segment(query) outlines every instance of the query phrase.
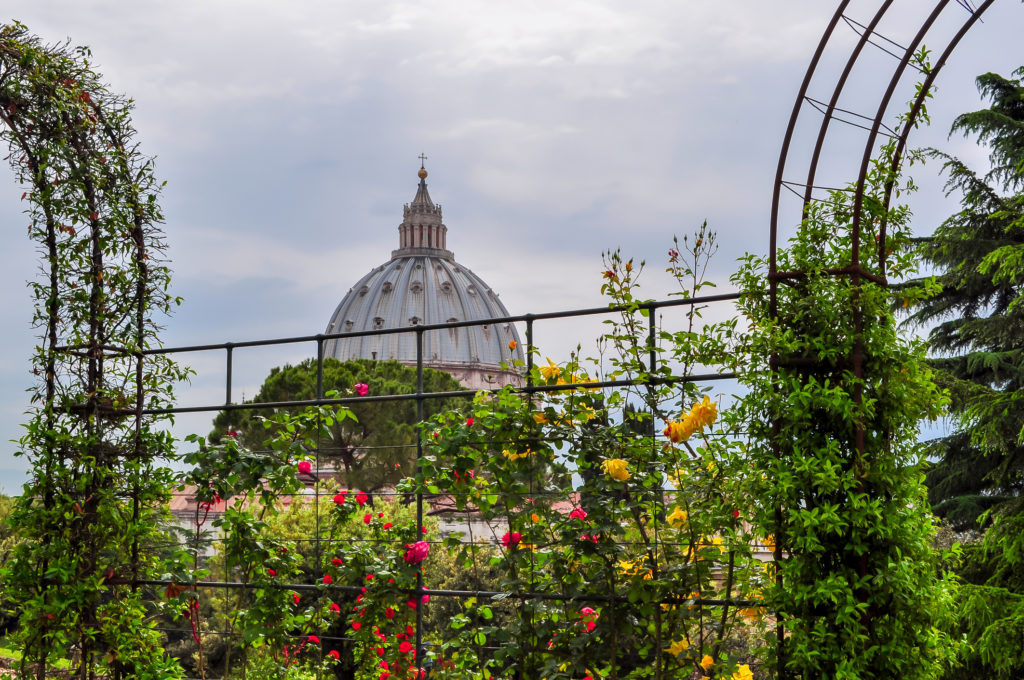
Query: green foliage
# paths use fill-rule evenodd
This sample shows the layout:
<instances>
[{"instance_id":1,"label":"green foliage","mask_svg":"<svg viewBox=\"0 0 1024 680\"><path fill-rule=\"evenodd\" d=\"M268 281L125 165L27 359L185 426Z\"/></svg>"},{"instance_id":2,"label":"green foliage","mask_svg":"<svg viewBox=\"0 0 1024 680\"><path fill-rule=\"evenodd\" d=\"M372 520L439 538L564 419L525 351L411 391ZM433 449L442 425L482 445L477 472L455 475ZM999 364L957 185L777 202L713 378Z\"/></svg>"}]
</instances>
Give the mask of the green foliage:
<instances>
[{"instance_id":1,"label":"green foliage","mask_svg":"<svg viewBox=\"0 0 1024 680\"><path fill-rule=\"evenodd\" d=\"M339 470L348 486L372 491L391 485L413 472L418 419L416 401L410 400L353 402L348 404L356 418L340 421L326 430L319 447L321 466L331 464ZM370 396L415 394L417 386L417 371L396 361L376 361L361 359L343 362L328 357L323 363L323 389L325 394L334 393L338 396L354 396L353 386L360 383L368 386ZM317 386L316 360L309 359L295 366L288 365L272 369L257 395L246 404L315 399ZM209 440L217 442L229 431L235 431L243 444L255 450L262 448L265 441L272 433L263 426L264 419L275 410L258 408L218 413ZM447 373L427 368L423 370L423 392L428 393L458 391L465 389ZM467 400L456 398L428 398L424 403L424 418L456 407Z\"/></svg>"},{"instance_id":2,"label":"green foliage","mask_svg":"<svg viewBox=\"0 0 1024 680\"><path fill-rule=\"evenodd\" d=\"M745 293L742 304L751 324L748 349L751 363L742 380L751 390L741 403L752 434L750 461L765 477L752 490L759 503L755 521L775 535L778 578L768 597L786 637L778 652L791 677L845 680L873 678L934 678L956 646L942 631L951 614L951 584L941 578L939 555L930 547L935 531L922 484L922 451L916 440L919 420L938 417L943 399L925 362L922 344L899 335L893 317L894 293L866 277L881 274L872 256L863 276L834 273L851 265L853 207L848 193L836 191L825 201L808 205L808 215L787 248L777 252L777 270L804 274L777 284L774 310L765 260L750 256L734 280ZM883 224L888 224L889 273L912 271L913 251L908 246L906 208L882 209L882 200L865 200L860 216L860 243L874 243ZM892 145L887 145L867 176L866 194L877 197L900 180L890 173ZM928 293L923 288L901 290L897 299L915 301Z\"/></svg>"}]
</instances>

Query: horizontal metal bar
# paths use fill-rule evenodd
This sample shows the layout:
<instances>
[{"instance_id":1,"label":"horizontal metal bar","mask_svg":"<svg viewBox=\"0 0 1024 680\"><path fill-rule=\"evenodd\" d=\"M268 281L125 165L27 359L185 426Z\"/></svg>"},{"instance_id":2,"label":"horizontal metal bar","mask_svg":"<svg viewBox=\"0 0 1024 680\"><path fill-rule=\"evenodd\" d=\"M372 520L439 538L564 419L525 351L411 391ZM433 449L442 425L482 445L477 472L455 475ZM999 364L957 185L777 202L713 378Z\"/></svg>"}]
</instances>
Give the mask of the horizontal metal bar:
<instances>
[{"instance_id":1,"label":"horizontal metal bar","mask_svg":"<svg viewBox=\"0 0 1024 680\"><path fill-rule=\"evenodd\" d=\"M612 595L594 594L565 595L554 593L455 590L449 589L409 589L404 592L410 597L418 598L424 595L445 597L528 600L532 599L573 602L595 602L630 603L629 597ZM203 588L220 589L283 589L306 592L345 592L362 594L363 586L356 586L309 584L258 584L224 581L205 581L186 583L155 579L135 581L136 585L173 586L187 590ZM656 604L678 604L691 602L695 605L715 606L766 607L763 601L732 599L670 597L657 601Z\"/></svg>"},{"instance_id":2,"label":"horizontal metal bar","mask_svg":"<svg viewBox=\"0 0 1024 680\"><path fill-rule=\"evenodd\" d=\"M219 350L223 349L314 342L322 340L385 335L496 324L588 316L626 311L634 307L622 305L598 307L536 314L535 313L483 319L375 330L296 336L271 339L184 346L168 348L156 348L144 350L140 353L145 355L164 354ZM638 303L634 308L652 310L669 307L698 305L739 299L739 292Z\"/></svg>"},{"instance_id":3,"label":"horizontal metal bar","mask_svg":"<svg viewBox=\"0 0 1024 680\"><path fill-rule=\"evenodd\" d=\"M478 390L459 390L455 391L422 393L418 392L406 394L313 399L290 401L266 402L250 402L239 404L225 404L185 407L173 407L154 409L143 409L142 414L169 414L249 410L347 404L390 401L410 401L420 399L436 399L466 397L471 398L477 394ZM581 390L593 390L609 387L619 387L637 385L635 380L609 380L596 382L553 385L535 385L516 388L516 392L528 394L544 392L557 392ZM737 374L733 372L722 372L666 378L653 379L644 384L680 384L700 382L711 382L736 378ZM136 411L125 409L123 415L133 415Z\"/></svg>"}]
</instances>

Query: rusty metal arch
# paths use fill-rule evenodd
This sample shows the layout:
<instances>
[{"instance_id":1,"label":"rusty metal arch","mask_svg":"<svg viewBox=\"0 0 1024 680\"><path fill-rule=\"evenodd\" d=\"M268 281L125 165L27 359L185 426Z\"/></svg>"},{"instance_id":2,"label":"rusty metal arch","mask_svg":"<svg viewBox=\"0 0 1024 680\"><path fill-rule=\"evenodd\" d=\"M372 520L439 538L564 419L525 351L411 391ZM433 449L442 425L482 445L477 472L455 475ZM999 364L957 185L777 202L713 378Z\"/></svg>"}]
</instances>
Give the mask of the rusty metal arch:
<instances>
[{"instance_id":1,"label":"rusty metal arch","mask_svg":"<svg viewBox=\"0 0 1024 680\"><path fill-rule=\"evenodd\" d=\"M793 184L803 186L803 216L812 197L818 165L833 120L849 122L837 116L839 99L843 92L849 75L869 44L879 47L871 38L880 38L894 45L898 44L876 33L876 28L893 4L893 0L882 0L867 24L861 24L846 14L851 0L841 0L825 30L811 59L797 95L783 140L774 182L770 218L769 249L769 273L771 297L773 310L778 281L791 277L776 268L780 203L783 189ZM898 59L887 87L880 99L873 117L859 116L870 124L862 126L867 132L862 159L855 180L852 266L860 269L860 210L863 200L865 178L876 142L884 127L883 120L899 82L928 32L943 13L950 8L966 13L960 28L947 41L931 69L925 76L920 90L901 129L892 134L898 142L893 161L894 167L901 162L911 130L915 127L928 93L946 62L965 35L996 0L985 0L976 8L964 0L938 0L900 54L886 51ZM804 182L789 182L785 180L794 135L805 103L823 104L809 96L810 85L826 51L835 41L837 27L841 21L859 27L860 38L850 52L843 70L836 82L828 104L817 110L822 113L820 125ZM883 225L877 252L880 272L885 272L885 234ZM886 208L891 200L892 186L888 186L885 198Z\"/></svg>"},{"instance_id":2,"label":"rusty metal arch","mask_svg":"<svg viewBox=\"0 0 1024 680\"><path fill-rule=\"evenodd\" d=\"M861 214L868 171L879 135L886 134L896 141L890 168L894 171L900 167L910 133L915 128L930 90L943 67L963 38L996 0L985 0L976 7L968 0L938 0L922 20L905 46L878 33L877 28L895 0L877 0L874 15L864 24L846 15L851 0L841 0L825 30L811 59L797 95L783 140L772 195L769 241L769 312L772 317L778 317L778 286L803 276L803 272L779 272L777 262L780 202L783 188L793 191L793 186L803 186L801 219L805 219L815 188L819 163L833 121L849 123L866 130L863 150L853 183L850 265L826 272L832 275L849 277L857 295L861 285L886 285L886 223L880 224L877 252L866 257L877 256L875 273L863 267L861 249ZM919 90L899 130L891 130L882 123L899 83L930 30L946 10L954 6L966 14L958 29L946 40L930 70L924 73ZM872 117L841 109L838 105L850 75L870 44L896 58L896 64ZM837 28L842 20L860 35L851 49L827 103L809 96L810 86L826 52L834 42ZM804 182L785 180L793 141L801 113L808 102L822 115ZM863 338L866 320L861 310L855 308L850 323L854 342L848 365L857 380L852 396L856 404L862 400L861 380L864 366ZM776 629L779 678L787 678L784 624L779 617ZM774 513L780 530L776 537L775 560L781 560L785 539L781 531L783 508L776 506ZM855 445L862 455L865 449L865 426L858 422L855 433ZM797 358L772 356L773 370L796 364ZM889 208L896 180L890 179L884 189L884 209ZM773 445L776 456L783 456L783 446L777 441ZM860 124L844 119L839 114L856 116ZM898 48L895 52L875 41L883 41ZM778 584L782 585L783 575L781 569L775 573Z\"/></svg>"}]
</instances>

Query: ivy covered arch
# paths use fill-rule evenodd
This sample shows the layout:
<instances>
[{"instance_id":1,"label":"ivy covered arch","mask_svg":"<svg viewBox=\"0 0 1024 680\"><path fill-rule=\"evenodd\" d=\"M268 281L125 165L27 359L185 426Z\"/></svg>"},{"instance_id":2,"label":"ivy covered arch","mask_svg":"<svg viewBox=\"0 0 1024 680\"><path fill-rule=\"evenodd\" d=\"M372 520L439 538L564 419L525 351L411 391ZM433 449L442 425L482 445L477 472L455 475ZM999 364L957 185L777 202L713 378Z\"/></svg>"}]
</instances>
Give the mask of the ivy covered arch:
<instances>
[{"instance_id":1,"label":"ivy covered arch","mask_svg":"<svg viewBox=\"0 0 1024 680\"><path fill-rule=\"evenodd\" d=\"M185 374L165 357L144 354L158 343L156 321L178 302L167 293L170 274L163 257L164 243L158 197L161 185L154 175L152 159L141 153L130 118L133 101L111 92L91 67L89 49L44 44L19 23L0 26L0 135L9 147L8 159L24 191L29 235L41 256L40 274L30 285L37 308L33 322L40 336L32 358L32 406L19 454L28 459L32 472L12 520L24 538L9 566L7 598L22 618L17 634L25 650L22 673L32 666L37 678L44 678L49 660L69 656L77 660L76 676L93 678L98 669L115 677L146 677L171 671L158 635L146 625L137 582L152 577L157 520L172 485L161 460L171 455L170 439L144 411L170 404L171 386Z\"/></svg>"}]
</instances>

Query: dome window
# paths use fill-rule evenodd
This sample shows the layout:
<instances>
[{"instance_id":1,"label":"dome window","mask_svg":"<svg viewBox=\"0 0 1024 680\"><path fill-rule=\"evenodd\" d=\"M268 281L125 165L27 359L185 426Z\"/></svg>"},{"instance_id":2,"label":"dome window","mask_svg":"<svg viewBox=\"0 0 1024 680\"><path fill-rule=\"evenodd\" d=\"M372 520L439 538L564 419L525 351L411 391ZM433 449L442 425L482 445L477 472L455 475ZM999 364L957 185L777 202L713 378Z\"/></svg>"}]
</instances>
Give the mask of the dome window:
<instances>
[{"instance_id":1,"label":"dome window","mask_svg":"<svg viewBox=\"0 0 1024 680\"><path fill-rule=\"evenodd\" d=\"M364 285L360 288L359 293L360 296L365 296L369 291L369 290L368 286Z\"/></svg>"},{"instance_id":2,"label":"dome window","mask_svg":"<svg viewBox=\"0 0 1024 680\"><path fill-rule=\"evenodd\" d=\"M409 318L409 325L419 325L420 321L420 317L414 316Z\"/></svg>"},{"instance_id":3,"label":"dome window","mask_svg":"<svg viewBox=\"0 0 1024 680\"><path fill-rule=\"evenodd\" d=\"M442 282L440 287L443 293L451 293L453 287L450 281Z\"/></svg>"},{"instance_id":4,"label":"dome window","mask_svg":"<svg viewBox=\"0 0 1024 680\"><path fill-rule=\"evenodd\" d=\"M466 290L469 295L475 296L477 293L476 287L472 285L468 285L470 286L467 286Z\"/></svg>"},{"instance_id":5,"label":"dome window","mask_svg":"<svg viewBox=\"0 0 1024 680\"><path fill-rule=\"evenodd\" d=\"M448 318L446 322L449 323L455 323L459 320L455 317L450 317L452 318Z\"/></svg>"},{"instance_id":6,"label":"dome window","mask_svg":"<svg viewBox=\"0 0 1024 680\"><path fill-rule=\"evenodd\" d=\"M354 325L354 323L351 319L347 319L344 324L344 327L346 331L351 331Z\"/></svg>"},{"instance_id":7,"label":"dome window","mask_svg":"<svg viewBox=\"0 0 1024 680\"><path fill-rule=\"evenodd\" d=\"M382 288L382 292L385 293L390 293L393 287L391 283L392 282L387 281L383 283Z\"/></svg>"},{"instance_id":8,"label":"dome window","mask_svg":"<svg viewBox=\"0 0 1024 680\"><path fill-rule=\"evenodd\" d=\"M380 317L375 317L373 320L373 329L382 329L384 326L384 319Z\"/></svg>"},{"instance_id":9,"label":"dome window","mask_svg":"<svg viewBox=\"0 0 1024 680\"><path fill-rule=\"evenodd\" d=\"M423 284L419 281L413 281L410 286L410 291L413 293L421 293L423 290Z\"/></svg>"}]
</instances>

